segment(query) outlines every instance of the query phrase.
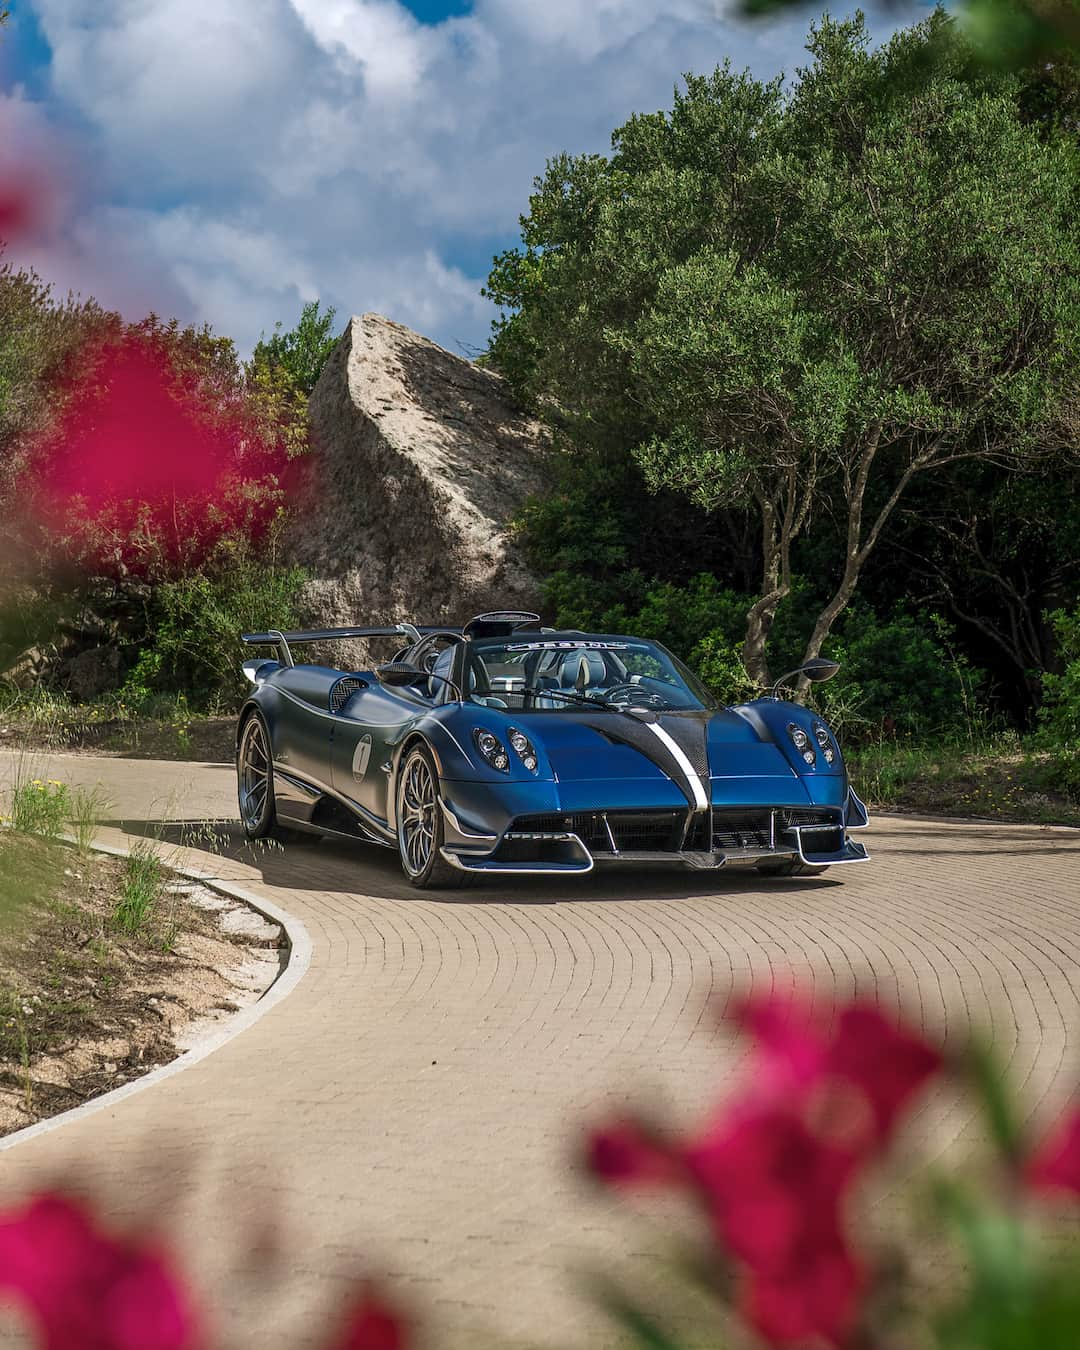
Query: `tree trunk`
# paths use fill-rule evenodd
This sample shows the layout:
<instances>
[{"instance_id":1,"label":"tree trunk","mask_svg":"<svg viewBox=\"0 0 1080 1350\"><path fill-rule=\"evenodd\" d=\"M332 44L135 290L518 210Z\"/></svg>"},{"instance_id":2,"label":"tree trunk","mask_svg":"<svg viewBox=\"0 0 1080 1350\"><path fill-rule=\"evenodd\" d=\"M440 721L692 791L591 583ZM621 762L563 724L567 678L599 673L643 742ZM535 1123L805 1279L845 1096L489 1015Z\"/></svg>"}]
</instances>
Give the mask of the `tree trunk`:
<instances>
[{"instance_id":1,"label":"tree trunk","mask_svg":"<svg viewBox=\"0 0 1080 1350\"><path fill-rule=\"evenodd\" d=\"M742 652L743 665L751 679L760 686L767 687L770 682L767 655L767 642L777 609L790 590L790 580L783 562L785 554L780 536L776 510L772 502L762 498L759 502L762 515L762 542L763 576L760 596L747 613L747 626Z\"/></svg>"}]
</instances>

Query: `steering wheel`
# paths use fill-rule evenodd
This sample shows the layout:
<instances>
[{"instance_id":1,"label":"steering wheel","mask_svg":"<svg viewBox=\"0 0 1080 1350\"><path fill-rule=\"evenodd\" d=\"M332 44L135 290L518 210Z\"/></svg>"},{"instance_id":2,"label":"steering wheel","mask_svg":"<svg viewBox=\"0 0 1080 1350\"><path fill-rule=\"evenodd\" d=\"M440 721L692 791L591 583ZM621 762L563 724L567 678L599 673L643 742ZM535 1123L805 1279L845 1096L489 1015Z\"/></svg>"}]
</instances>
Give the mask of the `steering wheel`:
<instances>
[{"instance_id":1,"label":"steering wheel","mask_svg":"<svg viewBox=\"0 0 1080 1350\"><path fill-rule=\"evenodd\" d=\"M614 686L602 694L604 702L627 706L663 709L668 706L667 702L661 695L643 688L635 683L626 682Z\"/></svg>"}]
</instances>

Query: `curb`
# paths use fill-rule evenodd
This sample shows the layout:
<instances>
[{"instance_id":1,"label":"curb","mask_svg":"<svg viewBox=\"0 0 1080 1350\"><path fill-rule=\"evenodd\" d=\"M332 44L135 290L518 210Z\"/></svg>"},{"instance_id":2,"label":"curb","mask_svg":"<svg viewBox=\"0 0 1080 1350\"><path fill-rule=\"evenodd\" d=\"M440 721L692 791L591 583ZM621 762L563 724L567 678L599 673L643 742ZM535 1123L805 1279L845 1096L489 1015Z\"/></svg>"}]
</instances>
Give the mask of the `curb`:
<instances>
[{"instance_id":1,"label":"curb","mask_svg":"<svg viewBox=\"0 0 1080 1350\"><path fill-rule=\"evenodd\" d=\"M169 871L243 903L281 926L288 944L286 962L273 982L254 1004L236 1013L222 1025L172 1061L79 1106L31 1125L0 1139L0 1152L116 1105L123 1100L192 1067L256 1023L295 989L310 967L313 947L310 936L301 921L273 903L231 882L195 868L170 865ZM93 845L93 851L117 857L128 857L131 849L110 845Z\"/></svg>"}]
</instances>

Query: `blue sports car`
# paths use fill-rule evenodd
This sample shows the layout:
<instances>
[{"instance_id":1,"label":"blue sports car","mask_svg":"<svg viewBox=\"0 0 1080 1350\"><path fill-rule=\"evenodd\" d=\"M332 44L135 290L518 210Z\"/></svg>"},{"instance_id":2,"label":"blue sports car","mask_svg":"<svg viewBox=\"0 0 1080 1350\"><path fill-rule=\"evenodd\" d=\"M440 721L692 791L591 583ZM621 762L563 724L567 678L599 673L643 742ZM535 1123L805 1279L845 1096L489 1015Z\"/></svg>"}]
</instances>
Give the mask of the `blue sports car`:
<instances>
[{"instance_id":1,"label":"blue sports car","mask_svg":"<svg viewBox=\"0 0 1080 1350\"><path fill-rule=\"evenodd\" d=\"M460 628L409 626L244 635L244 643L277 647L276 659L247 660L242 668L253 686L240 712L236 742L240 814L247 836L332 834L397 849L405 875L418 888L457 886L475 874L586 874L599 864L667 862L705 869L746 862L771 875L806 875L836 864L866 861L869 854L850 834L868 824L867 812L849 784L836 736L813 711L772 694L735 707L722 707L686 666L657 642L626 636L549 630L532 614L501 612L481 615ZM401 646L391 663L355 673L294 661L293 646L348 638L394 638ZM821 659L786 677L828 678L838 667Z\"/></svg>"}]
</instances>

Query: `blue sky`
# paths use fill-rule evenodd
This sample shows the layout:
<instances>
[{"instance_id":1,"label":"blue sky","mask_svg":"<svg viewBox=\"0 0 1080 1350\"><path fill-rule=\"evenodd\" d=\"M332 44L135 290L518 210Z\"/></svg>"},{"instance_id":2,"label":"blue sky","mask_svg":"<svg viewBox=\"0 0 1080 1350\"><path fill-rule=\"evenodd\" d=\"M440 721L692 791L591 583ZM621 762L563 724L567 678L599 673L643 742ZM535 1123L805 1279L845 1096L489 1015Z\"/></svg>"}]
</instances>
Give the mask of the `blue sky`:
<instances>
[{"instance_id":1,"label":"blue sky","mask_svg":"<svg viewBox=\"0 0 1080 1350\"><path fill-rule=\"evenodd\" d=\"M34 266L61 290L75 289L135 317L150 310L212 325L247 349L280 318L290 325L305 302L318 296L345 314L377 309L457 350L482 346L492 313L479 293L493 252L513 242L533 178L553 153L605 150L612 130L632 112L667 107L682 72L709 70L726 58L764 78L798 66L811 9L763 25L739 23L721 0L99 0L14 0L11 27L0 49L0 170L18 160L53 163L64 184L64 203L46 236L9 257ZM871 22L877 37L916 14L893 10Z\"/></svg>"}]
</instances>

